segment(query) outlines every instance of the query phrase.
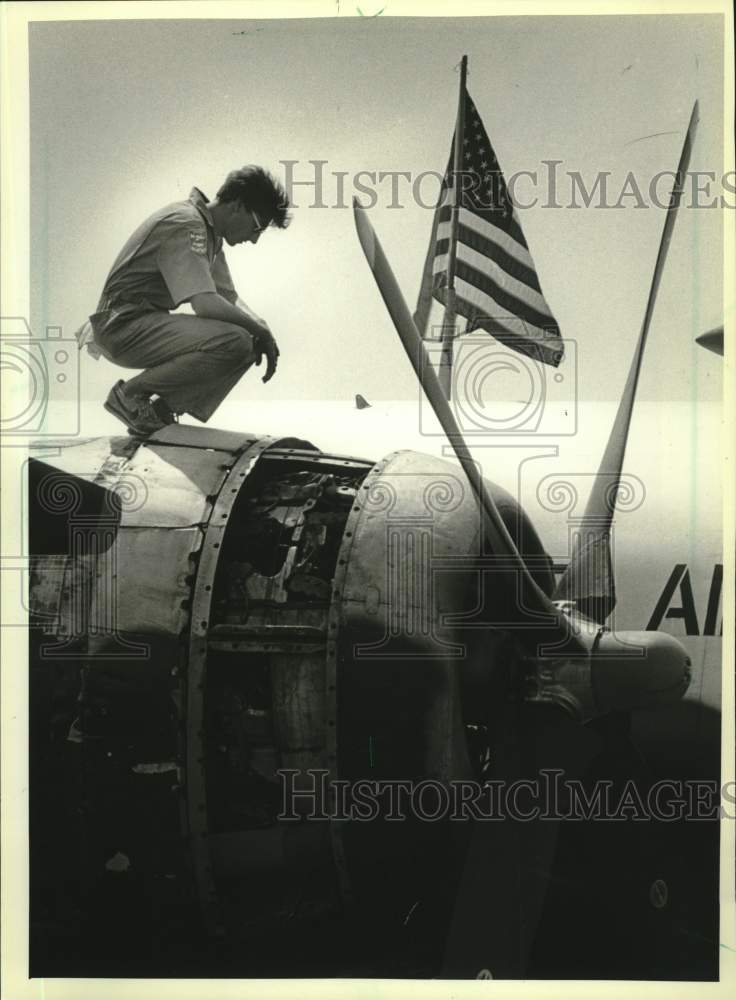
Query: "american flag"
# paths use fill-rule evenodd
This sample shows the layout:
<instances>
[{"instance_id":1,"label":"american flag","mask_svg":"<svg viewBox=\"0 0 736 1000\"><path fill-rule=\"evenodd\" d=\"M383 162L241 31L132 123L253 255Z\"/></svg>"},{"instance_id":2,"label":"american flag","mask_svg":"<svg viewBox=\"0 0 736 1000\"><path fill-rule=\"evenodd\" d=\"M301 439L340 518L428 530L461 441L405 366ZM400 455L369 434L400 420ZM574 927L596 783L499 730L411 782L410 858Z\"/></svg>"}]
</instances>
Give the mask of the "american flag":
<instances>
[{"instance_id":1,"label":"american flag","mask_svg":"<svg viewBox=\"0 0 736 1000\"><path fill-rule=\"evenodd\" d=\"M532 259L498 162L474 103L465 91L461 188L455 273L456 311L467 319L466 333L481 328L509 347L556 367L563 358L564 346L558 326L543 295ZM448 189L452 187L454 136L450 159L443 182L435 220L432 272L432 295L446 305L448 260L452 231L452 196Z\"/></svg>"}]
</instances>

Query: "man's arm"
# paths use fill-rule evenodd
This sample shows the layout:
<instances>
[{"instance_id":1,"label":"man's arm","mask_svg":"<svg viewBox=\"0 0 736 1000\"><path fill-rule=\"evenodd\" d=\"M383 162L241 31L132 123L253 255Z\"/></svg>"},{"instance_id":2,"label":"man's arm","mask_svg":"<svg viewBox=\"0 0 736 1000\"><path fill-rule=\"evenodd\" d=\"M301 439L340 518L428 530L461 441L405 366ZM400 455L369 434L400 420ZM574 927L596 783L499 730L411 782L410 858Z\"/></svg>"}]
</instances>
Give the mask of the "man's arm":
<instances>
[{"instance_id":1,"label":"man's arm","mask_svg":"<svg viewBox=\"0 0 736 1000\"><path fill-rule=\"evenodd\" d=\"M257 337L270 335L270 330L265 323L248 310L243 309L228 301L216 292L202 292L192 296L190 300L193 309L196 315L202 318L215 319L229 322L244 328L250 333Z\"/></svg>"},{"instance_id":2,"label":"man's arm","mask_svg":"<svg viewBox=\"0 0 736 1000\"><path fill-rule=\"evenodd\" d=\"M265 322L240 298L235 288L231 273L224 253L222 248L215 256L211 269L211 273L215 284L215 291L229 303L236 306L254 321L266 326Z\"/></svg>"},{"instance_id":3,"label":"man's arm","mask_svg":"<svg viewBox=\"0 0 736 1000\"><path fill-rule=\"evenodd\" d=\"M192 295L190 302L196 315L203 318L214 319L232 323L243 328L254 337L254 344L257 354L256 364L260 364L262 354L266 353L267 367L262 380L264 383L270 380L275 371L279 352L276 342L267 324L249 310L241 308L229 302L216 292L203 292Z\"/></svg>"},{"instance_id":4,"label":"man's arm","mask_svg":"<svg viewBox=\"0 0 736 1000\"><path fill-rule=\"evenodd\" d=\"M215 290L225 299L232 304L240 305L226 258L222 249L215 256L211 268L211 272L215 285Z\"/></svg>"}]
</instances>

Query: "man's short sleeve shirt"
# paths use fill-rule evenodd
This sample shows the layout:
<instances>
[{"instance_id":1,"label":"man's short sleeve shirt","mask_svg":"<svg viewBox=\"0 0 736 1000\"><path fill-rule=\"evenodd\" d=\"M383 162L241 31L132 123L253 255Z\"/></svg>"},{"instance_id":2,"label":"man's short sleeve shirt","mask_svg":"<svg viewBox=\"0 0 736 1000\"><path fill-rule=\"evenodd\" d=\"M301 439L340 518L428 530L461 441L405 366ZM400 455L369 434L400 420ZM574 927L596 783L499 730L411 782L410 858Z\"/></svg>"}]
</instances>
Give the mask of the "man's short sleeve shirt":
<instances>
[{"instance_id":1,"label":"man's short sleeve shirt","mask_svg":"<svg viewBox=\"0 0 736 1000\"><path fill-rule=\"evenodd\" d=\"M129 307L146 310L171 310L199 293L217 291L223 259L221 238L216 237L206 197L195 187L188 200L170 204L152 215L131 235L115 261L104 286L100 308L127 311Z\"/></svg>"}]
</instances>

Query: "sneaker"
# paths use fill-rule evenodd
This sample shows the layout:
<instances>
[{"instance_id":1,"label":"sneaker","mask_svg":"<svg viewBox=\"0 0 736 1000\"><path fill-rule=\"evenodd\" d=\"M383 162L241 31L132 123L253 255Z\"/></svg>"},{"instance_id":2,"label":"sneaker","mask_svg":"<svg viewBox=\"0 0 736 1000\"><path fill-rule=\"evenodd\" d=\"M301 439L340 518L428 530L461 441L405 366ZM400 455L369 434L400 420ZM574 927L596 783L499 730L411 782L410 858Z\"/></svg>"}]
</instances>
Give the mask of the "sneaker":
<instances>
[{"instance_id":1,"label":"sneaker","mask_svg":"<svg viewBox=\"0 0 736 1000\"><path fill-rule=\"evenodd\" d=\"M178 423L178 414L171 410L165 400L160 396L152 401L152 406L157 416L167 425Z\"/></svg>"},{"instance_id":2,"label":"sneaker","mask_svg":"<svg viewBox=\"0 0 736 1000\"><path fill-rule=\"evenodd\" d=\"M144 397L130 397L125 394L123 381L119 380L112 388L104 404L105 409L126 424L129 433L136 436L146 436L166 426L157 414L151 402Z\"/></svg>"},{"instance_id":3,"label":"sneaker","mask_svg":"<svg viewBox=\"0 0 736 1000\"><path fill-rule=\"evenodd\" d=\"M134 427L129 427L129 433L140 434L147 436L152 433L161 429L167 425L166 421L162 420L156 409L150 399L143 397L136 397L137 409L137 415Z\"/></svg>"}]
</instances>

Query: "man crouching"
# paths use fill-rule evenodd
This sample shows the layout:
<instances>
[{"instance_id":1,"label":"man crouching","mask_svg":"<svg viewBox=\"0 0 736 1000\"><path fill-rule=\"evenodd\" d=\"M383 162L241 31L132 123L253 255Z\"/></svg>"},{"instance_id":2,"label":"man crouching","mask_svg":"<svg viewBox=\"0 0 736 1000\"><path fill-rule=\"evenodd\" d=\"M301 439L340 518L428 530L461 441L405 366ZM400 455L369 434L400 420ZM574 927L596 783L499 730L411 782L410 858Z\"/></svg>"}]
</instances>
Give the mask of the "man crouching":
<instances>
[{"instance_id":1,"label":"man crouching","mask_svg":"<svg viewBox=\"0 0 736 1000\"><path fill-rule=\"evenodd\" d=\"M169 204L149 217L127 240L107 277L98 306L87 327L90 351L124 367L145 369L141 374L113 386L104 405L136 435L149 435L187 412L204 423L252 364L260 364L264 353L268 362L262 381L267 383L276 371L279 349L267 324L238 299L222 247L257 241L267 226L287 228L289 200L281 184L260 166L246 166L229 174L212 202L196 187L187 200ZM169 312L184 302L190 302L195 315ZM87 342L82 328L80 346Z\"/></svg>"}]
</instances>

